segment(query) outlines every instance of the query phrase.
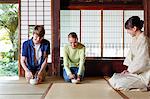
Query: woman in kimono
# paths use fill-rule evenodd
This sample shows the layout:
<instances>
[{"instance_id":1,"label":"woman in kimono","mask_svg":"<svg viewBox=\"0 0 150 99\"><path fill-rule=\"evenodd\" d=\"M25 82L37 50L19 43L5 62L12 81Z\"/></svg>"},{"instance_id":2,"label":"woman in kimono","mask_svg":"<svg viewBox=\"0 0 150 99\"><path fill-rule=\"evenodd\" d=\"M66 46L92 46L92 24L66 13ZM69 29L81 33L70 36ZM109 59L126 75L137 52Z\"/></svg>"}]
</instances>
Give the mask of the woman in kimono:
<instances>
[{"instance_id":1,"label":"woman in kimono","mask_svg":"<svg viewBox=\"0 0 150 99\"><path fill-rule=\"evenodd\" d=\"M137 89L142 91L146 91L150 89L150 45L148 37L143 34L145 33L140 30L143 28L143 24L144 22L137 16L133 16L127 20L125 24L125 28L126 28L128 33L132 36L132 42L130 48L130 49L126 58L125 59L123 64L127 66L128 66L127 70L122 71L124 72L118 73L114 73L114 74L109 80L110 85L115 89L120 90L126 90Z\"/></svg>"}]
</instances>

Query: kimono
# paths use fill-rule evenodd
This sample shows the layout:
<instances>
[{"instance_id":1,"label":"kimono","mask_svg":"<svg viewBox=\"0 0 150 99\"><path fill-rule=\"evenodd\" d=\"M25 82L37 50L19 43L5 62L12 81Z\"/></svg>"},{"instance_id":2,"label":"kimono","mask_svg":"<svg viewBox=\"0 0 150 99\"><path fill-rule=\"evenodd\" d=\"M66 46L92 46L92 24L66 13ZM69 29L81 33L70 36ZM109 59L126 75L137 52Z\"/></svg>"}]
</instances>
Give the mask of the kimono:
<instances>
[{"instance_id":1,"label":"kimono","mask_svg":"<svg viewBox=\"0 0 150 99\"><path fill-rule=\"evenodd\" d=\"M136 89L146 91L148 86L149 86L150 80L150 42L148 38L148 37L145 36L144 33L142 33L137 37L132 37L132 41L130 49L127 56L126 57L123 64L127 66L128 66L127 70L129 73L122 74L120 73L114 73L114 74L109 80L110 85L115 89L120 90L127 90Z\"/></svg>"}]
</instances>

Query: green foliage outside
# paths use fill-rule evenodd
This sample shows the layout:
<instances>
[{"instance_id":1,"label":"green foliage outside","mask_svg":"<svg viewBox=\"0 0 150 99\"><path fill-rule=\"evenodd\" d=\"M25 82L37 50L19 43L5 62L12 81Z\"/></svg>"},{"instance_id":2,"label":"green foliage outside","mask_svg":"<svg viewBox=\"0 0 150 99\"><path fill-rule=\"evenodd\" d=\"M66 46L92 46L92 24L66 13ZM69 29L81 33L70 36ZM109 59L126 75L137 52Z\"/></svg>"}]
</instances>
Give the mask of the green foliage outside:
<instances>
[{"instance_id":1,"label":"green foliage outside","mask_svg":"<svg viewBox=\"0 0 150 99\"><path fill-rule=\"evenodd\" d=\"M8 52L4 51L5 52L0 52L0 76L14 76L18 75L18 57L17 59L18 53L18 30L17 32L18 24L18 5L12 4L0 4L0 33L2 29L3 30L7 31L6 32L4 35L0 35L0 42L2 42L2 41L6 44L11 44L12 46L12 47Z\"/></svg>"},{"instance_id":2,"label":"green foliage outside","mask_svg":"<svg viewBox=\"0 0 150 99\"><path fill-rule=\"evenodd\" d=\"M18 68L17 64L18 66L18 61L14 60L16 61L10 62L0 62L0 76L17 76L18 74Z\"/></svg>"}]
</instances>

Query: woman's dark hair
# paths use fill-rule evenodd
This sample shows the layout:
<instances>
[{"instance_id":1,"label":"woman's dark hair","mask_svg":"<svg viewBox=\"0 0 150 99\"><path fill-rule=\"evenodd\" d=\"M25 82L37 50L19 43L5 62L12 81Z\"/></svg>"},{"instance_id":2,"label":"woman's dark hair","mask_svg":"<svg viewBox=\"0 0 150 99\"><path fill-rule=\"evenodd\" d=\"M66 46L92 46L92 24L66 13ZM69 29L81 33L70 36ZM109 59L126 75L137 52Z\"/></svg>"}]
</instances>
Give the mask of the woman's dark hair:
<instances>
[{"instance_id":1,"label":"woman's dark hair","mask_svg":"<svg viewBox=\"0 0 150 99\"><path fill-rule=\"evenodd\" d=\"M137 16L133 16L131 17L126 21L125 26L126 29L130 29L134 27L135 25L140 31L143 27L144 21L143 20L139 20L141 19Z\"/></svg>"},{"instance_id":2,"label":"woman's dark hair","mask_svg":"<svg viewBox=\"0 0 150 99\"><path fill-rule=\"evenodd\" d=\"M70 34L69 32L68 39L70 37L74 38L78 38L76 33L75 32L71 32Z\"/></svg>"}]
</instances>

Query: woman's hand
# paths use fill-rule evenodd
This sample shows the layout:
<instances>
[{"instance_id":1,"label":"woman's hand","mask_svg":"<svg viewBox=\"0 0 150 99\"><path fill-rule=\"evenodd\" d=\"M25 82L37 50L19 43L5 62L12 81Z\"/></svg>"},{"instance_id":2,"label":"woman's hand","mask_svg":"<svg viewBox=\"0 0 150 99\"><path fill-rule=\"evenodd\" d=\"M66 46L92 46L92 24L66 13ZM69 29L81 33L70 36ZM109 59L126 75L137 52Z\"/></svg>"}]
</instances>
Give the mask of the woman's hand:
<instances>
[{"instance_id":1,"label":"woman's hand","mask_svg":"<svg viewBox=\"0 0 150 99\"><path fill-rule=\"evenodd\" d=\"M81 76L79 75L77 75L77 81L81 81Z\"/></svg>"},{"instance_id":2,"label":"woman's hand","mask_svg":"<svg viewBox=\"0 0 150 99\"><path fill-rule=\"evenodd\" d=\"M122 73L121 71L121 75L128 74L130 72L126 70L125 69Z\"/></svg>"},{"instance_id":3,"label":"woman's hand","mask_svg":"<svg viewBox=\"0 0 150 99\"><path fill-rule=\"evenodd\" d=\"M69 78L72 79L76 78L75 77L75 75L71 73L70 75L69 73Z\"/></svg>"}]
</instances>

